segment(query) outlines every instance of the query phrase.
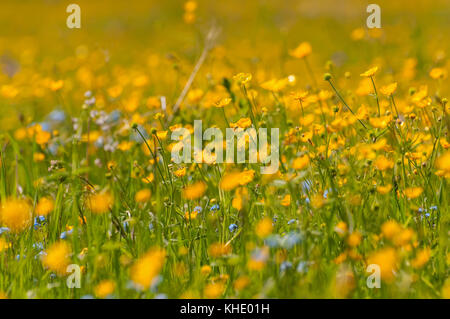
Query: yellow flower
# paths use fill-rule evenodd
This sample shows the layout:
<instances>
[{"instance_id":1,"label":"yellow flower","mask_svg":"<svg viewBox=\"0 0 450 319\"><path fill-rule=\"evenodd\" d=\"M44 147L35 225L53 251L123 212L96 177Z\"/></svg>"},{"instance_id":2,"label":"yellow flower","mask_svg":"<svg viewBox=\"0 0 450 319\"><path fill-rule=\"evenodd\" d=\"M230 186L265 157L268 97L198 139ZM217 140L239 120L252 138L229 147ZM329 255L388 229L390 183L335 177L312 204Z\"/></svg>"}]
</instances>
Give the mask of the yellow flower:
<instances>
[{"instance_id":1,"label":"yellow flower","mask_svg":"<svg viewBox=\"0 0 450 319\"><path fill-rule=\"evenodd\" d=\"M408 228L403 230L393 238L393 243L397 246L404 246L411 242L413 238L414 234L414 232L413 230Z\"/></svg>"},{"instance_id":2,"label":"yellow flower","mask_svg":"<svg viewBox=\"0 0 450 319\"><path fill-rule=\"evenodd\" d=\"M32 217L31 207L28 202L24 200L14 199L7 199L3 204L0 211L0 220L3 225L9 228L11 232L18 233L24 230L31 225Z\"/></svg>"},{"instance_id":3,"label":"yellow flower","mask_svg":"<svg viewBox=\"0 0 450 319\"><path fill-rule=\"evenodd\" d=\"M381 185L377 187L377 191L381 194L383 195L389 193L391 191L392 187L392 186L393 185L389 184L384 186Z\"/></svg>"},{"instance_id":4,"label":"yellow flower","mask_svg":"<svg viewBox=\"0 0 450 319\"><path fill-rule=\"evenodd\" d=\"M292 57L299 58L299 59L304 58L312 53L312 48L309 42L301 42L294 50L290 50L289 53Z\"/></svg>"},{"instance_id":5,"label":"yellow flower","mask_svg":"<svg viewBox=\"0 0 450 319\"><path fill-rule=\"evenodd\" d=\"M148 202L151 198L151 190L149 189L143 189L139 191L135 194L135 201L139 203L141 203Z\"/></svg>"},{"instance_id":6,"label":"yellow flower","mask_svg":"<svg viewBox=\"0 0 450 319\"><path fill-rule=\"evenodd\" d=\"M421 268L429 261L431 253L431 250L428 248L424 248L418 252L416 256L411 262L412 267L417 269Z\"/></svg>"},{"instance_id":7,"label":"yellow flower","mask_svg":"<svg viewBox=\"0 0 450 319\"><path fill-rule=\"evenodd\" d=\"M447 278L447 279L444 284L442 288L441 294L442 292L442 298L446 299L450 299L450 278Z\"/></svg>"},{"instance_id":8,"label":"yellow flower","mask_svg":"<svg viewBox=\"0 0 450 319\"><path fill-rule=\"evenodd\" d=\"M365 30L362 28L356 28L358 29L354 29L351 33L351 39L355 41L357 41L363 39L365 35Z\"/></svg>"},{"instance_id":9,"label":"yellow flower","mask_svg":"<svg viewBox=\"0 0 450 319\"><path fill-rule=\"evenodd\" d=\"M240 291L244 289L250 284L250 280L248 276L242 276L238 278L237 278L234 283L233 286L235 290Z\"/></svg>"},{"instance_id":10,"label":"yellow flower","mask_svg":"<svg viewBox=\"0 0 450 319\"><path fill-rule=\"evenodd\" d=\"M179 169L175 171L174 170L174 175L177 177L182 177L186 175L186 167L182 167L184 168Z\"/></svg>"},{"instance_id":11,"label":"yellow flower","mask_svg":"<svg viewBox=\"0 0 450 319\"><path fill-rule=\"evenodd\" d=\"M235 123L230 123L231 128L240 128L245 129L251 126L252 124L251 119L249 118L241 118Z\"/></svg>"},{"instance_id":12,"label":"yellow flower","mask_svg":"<svg viewBox=\"0 0 450 319\"><path fill-rule=\"evenodd\" d=\"M210 274L212 270L211 266L207 265L203 265L200 270L203 275L208 275Z\"/></svg>"},{"instance_id":13,"label":"yellow flower","mask_svg":"<svg viewBox=\"0 0 450 319\"><path fill-rule=\"evenodd\" d=\"M133 142L129 141L123 141L118 145L118 149L125 152L126 151L128 151L133 146Z\"/></svg>"},{"instance_id":14,"label":"yellow flower","mask_svg":"<svg viewBox=\"0 0 450 319\"><path fill-rule=\"evenodd\" d=\"M284 89L288 84L289 83L288 78L284 78L286 79L276 80L278 79L273 79L265 82L260 85L263 89L274 92L278 92Z\"/></svg>"},{"instance_id":15,"label":"yellow flower","mask_svg":"<svg viewBox=\"0 0 450 319\"><path fill-rule=\"evenodd\" d=\"M36 215L39 216L47 216L54 208L54 202L52 198L48 197L44 197L40 199L36 207Z\"/></svg>"},{"instance_id":16,"label":"yellow flower","mask_svg":"<svg viewBox=\"0 0 450 319\"><path fill-rule=\"evenodd\" d=\"M444 176L446 178L450 178L450 151L448 151L444 153L444 154L437 158L436 162L436 166L438 170L436 173L436 175L440 176Z\"/></svg>"},{"instance_id":17,"label":"yellow flower","mask_svg":"<svg viewBox=\"0 0 450 319\"><path fill-rule=\"evenodd\" d=\"M242 85L246 84L251 81L252 77L252 75L248 73L238 73L237 75L233 76L233 80L237 82L237 84Z\"/></svg>"},{"instance_id":18,"label":"yellow flower","mask_svg":"<svg viewBox=\"0 0 450 319\"><path fill-rule=\"evenodd\" d=\"M405 189L404 192L407 198L412 199L419 197L422 193L423 192L423 188L421 187L410 187Z\"/></svg>"},{"instance_id":19,"label":"yellow flower","mask_svg":"<svg viewBox=\"0 0 450 319\"><path fill-rule=\"evenodd\" d=\"M59 80L55 81L52 81L49 83L49 87L52 91L56 91L60 90L63 86L64 84L63 80Z\"/></svg>"},{"instance_id":20,"label":"yellow flower","mask_svg":"<svg viewBox=\"0 0 450 319\"><path fill-rule=\"evenodd\" d=\"M233 190L235 188L240 185L241 173L239 172L228 172L230 173L225 173L222 177L220 181L219 186L222 190L229 191Z\"/></svg>"},{"instance_id":21,"label":"yellow flower","mask_svg":"<svg viewBox=\"0 0 450 319\"><path fill-rule=\"evenodd\" d=\"M108 212L112 206L114 201L113 196L108 192L104 192L106 193L102 193L91 195L88 197L87 204L91 211L95 214L102 214Z\"/></svg>"},{"instance_id":22,"label":"yellow flower","mask_svg":"<svg viewBox=\"0 0 450 319\"><path fill-rule=\"evenodd\" d=\"M203 181L199 181L185 187L182 191L182 195L184 199L193 200L197 199L203 196L206 191L207 185Z\"/></svg>"},{"instance_id":23,"label":"yellow flower","mask_svg":"<svg viewBox=\"0 0 450 319\"><path fill-rule=\"evenodd\" d=\"M233 100L230 98L223 98L221 99L215 103L215 105L217 108L221 108L228 105Z\"/></svg>"},{"instance_id":24,"label":"yellow flower","mask_svg":"<svg viewBox=\"0 0 450 319\"><path fill-rule=\"evenodd\" d=\"M94 293L97 298L104 298L110 295L114 292L116 286L114 281L110 280L102 280L94 289Z\"/></svg>"},{"instance_id":25,"label":"yellow flower","mask_svg":"<svg viewBox=\"0 0 450 319\"><path fill-rule=\"evenodd\" d=\"M11 247L11 243L9 243L2 237L0 237L0 253L5 250Z\"/></svg>"},{"instance_id":26,"label":"yellow flower","mask_svg":"<svg viewBox=\"0 0 450 319\"><path fill-rule=\"evenodd\" d=\"M185 219L190 220L196 219L198 214L198 212L196 211L192 211L194 212L189 213L191 212L186 212L185 215Z\"/></svg>"},{"instance_id":27,"label":"yellow flower","mask_svg":"<svg viewBox=\"0 0 450 319\"><path fill-rule=\"evenodd\" d=\"M213 299L218 298L223 294L225 290L225 286L223 283L219 282L217 283L211 283L206 285L204 289L204 294L205 298Z\"/></svg>"},{"instance_id":28,"label":"yellow flower","mask_svg":"<svg viewBox=\"0 0 450 319\"><path fill-rule=\"evenodd\" d=\"M383 236L388 239L392 239L398 234L402 231L402 227L395 221L393 220L391 220L386 222L382 225L381 229Z\"/></svg>"},{"instance_id":29,"label":"yellow flower","mask_svg":"<svg viewBox=\"0 0 450 319\"><path fill-rule=\"evenodd\" d=\"M376 128L383 129L387 127L392 119L391 115L386 115L388 116L383 116L371 118L369 119L369 123L374 127Z\"/></svg>"},{"instance_id":30,"label":"yellow flower","mask_svg":"<svg viewBox=\"0 0 450 319\"><path fill-rule=\"evenodd\" d=\"M368 264L374 264L380 267L381 280L390 283L395 279L395 272L397 269L398 258L395 249L391 248L384 248L372 254L368 259Z\"/></svg>"},{"instance_id":31,"label":"yellow flower","mask_svg":"<svg viewBox=\"0 0 450 319\"><path fill-rule=\"evenodd\" d=\"M63 241L59 241L50 246L46 251L46 255L43 256L42 261L43 265L47 268L61 276L66 275L67 273L67 268L70 263L71 248L67 242Z\"/></svg>"},{"instance_id":32,"label":"yellow flower","mask_svg":"<svg viewBox=\"0 0 450 319\"><path fill-rule=\"evenodd\" d=\"M303 169L309 164L310 160L308 155L303 155L303 156L296 158L293 162L292 167L297 170L301 170Z\"/></svg>"},{"instance_id":33,"label":"yellow flower","mask_svg":"<svg viewBox=\"0 0 450 319\"><path fill-rule=\"evenodd\" d=\"M256 226L255 231L256 235L261 238L264 238L271 234L273 230L273 223L271 218L267 217L265 217L265 218L259 221Z\"/></svg>"},{"instance_id":34,"label":"yellow flower","mask_svg":"<svg viewBox=\"0 0 450 319\"><path fill-rule=\"evenodd\" d=\"M358 231L354 231L356 232L351 233L347 239L347 241L348 245L352 247L356 247L360 244L362 236L361 235Z\"/></svg>"},{"instance_id":35,"label":"yellow flower","mask_svg":"<svg viewBox=\"0 0 450 319\"><path fill-rule=\"evenodd\" d=\"M147 290L151 285L153 280L159 273L163 267L165 259L166 254L165 250L158 248L153 248L135 262L131 269L131 279L139 288L143 290Z\"/></svg>"},{"instance_id":36,"label":"yellow flower","mask_svg":"<svg viewBox=\"0 0 450 319\"><path fill-rule=\"evenodd\" d=\"M375 165L378 170L383 171L388 169L392 169L394 166L394 162L391 161L384 156L383 155L379 155L381 156L378 156L375 162Z\"/></svg>"},{"instance_id":37,"label":"yellow flower","mask_svg":"<svg viewBox=\"0 0 450 319\"><path fill-rule=\"evenodd\" d=\"M380 92L385 95L389 96L393 94L396 91L397 87L397 82L395 82L388 85L380 87Z\"/></svg>"},{"instance_id":38,"label":"yellow flower","mask_svg":"<svg viewBox=\"0 0 450 319\"><path fill-rule=\"evenodd\" d=\"M291 197L288 193L287 195L285 195L283 199L281 201L281 205L286 207L290 206L291 201Z\"/></svg>"},{"instance_id":39,"label":"yellow flower","mask_svg":"<svg viewBox=\"0 0 450 319\"><path fill-rule=\"evenodd\" d=\"M229 244L228 246L225 244L217 242L218 243L215 243L211 244L208 250L209 254L213 257L219 257L230 254L231 252L231 247Z\"/></svg>"},{"instance_id":40,"label":"yellow flower","mask_svg":"<svg viewBox=\"0 0 450 319\"><path fill-rule=\"evenodd\" d=\"M33 160L36 162L40 162L44 160L45 158L45 154L38 152L39 153L34 153L33 156Z\"/></svg>"},{"instance_id":41,"label":"yellow flower","mask_svg":"<svg viewBox=\"0 0 450 319\"><path fill-rule=\"evenodd\" d=\"M334 230L338 233L338 235L342 236L346 234L348 230L347 224L345 222L341 221L335 226Z\"/></svg>"},{"instance_id":42,"label":"yellow flower","mask_svg":"<svg viewBox=\"0 0 450 319\"><path fill-rule=\"evenodd\" d=\"M241 187L237 189L235 193L235 196L232 201L232 207L238 210L239 211L241 211L244 206L248 201L249 200L249 196L247 188L243 187Z\"/></svg>"},{"instance_id":43,"label":"yellow flower","mask_svg":"<svg viewBox=\"0 0 450 319\"><path fill-rule=\"evenodd\" d=\"M42 145L47 144L51 137L51 133L48 132L41 129L37 131L35 137L36 143L42 146Z\"/></svg>"},{"instance_id":44,"label":"yellow flower","mask_svg":"<svg viewBox=\"0 0 450 319\"><path fill-rule=\"evenodd\" d=\"M365 77L371 77L378 71L378 67L376 66L374 67L373 67L361 74L360 75L360 76Z\"/></svg>"},{"instance_id":45,"label":"yellow flower","mask_svg":"<svg viewBox=\"0 0 450 319\"><path fill-rule=\"evenodd\" d=\"M441 68L433 68L430 72L429 74L431 78L436 79L445 79L447 76L447 71L445 69Z\"/></svg>"}]
</instances>

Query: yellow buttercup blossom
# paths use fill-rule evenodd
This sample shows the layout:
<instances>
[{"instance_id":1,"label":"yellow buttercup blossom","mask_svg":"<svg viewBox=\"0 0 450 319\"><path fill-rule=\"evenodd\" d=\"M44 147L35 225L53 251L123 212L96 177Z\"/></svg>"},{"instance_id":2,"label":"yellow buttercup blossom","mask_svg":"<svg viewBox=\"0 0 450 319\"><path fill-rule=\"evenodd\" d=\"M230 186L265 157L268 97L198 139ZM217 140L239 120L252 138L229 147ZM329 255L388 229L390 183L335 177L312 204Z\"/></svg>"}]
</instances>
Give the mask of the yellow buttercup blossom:
<instances>
[{"instance_id":1,"label":"yellow buttercup blossom","mask_svg":"<svg viewBox=\"0 0 450 319\"><path fill-rule=\"evenodd\" d=\"M90 210L95 214L103 214L109 211L112 207L114 200L113 196L108 192L104 192L106 193L100 193L88 196L87 204Z\"/></svg>"},{"instance_id":2,"label":"yellow buttercup blossom","mask_svg":"<svg viewBox=\"0 0 450 319\"><path fill-rule=\"evenodd\" d=\"M380 91L382 94L390 96L391 95L396 91L397 87L397 82L396 82L389 84L380 88Z\"/></svg>"},{"instance_id":3,"label":"yellow buttercup blossom","mask_svg":"<svg viewBox=\"0 0 450 319\"><path fill-rule=\"evenodd\" d=\"M114 292L116 286L114 281L110 280L102 280L94 289L94 293L97 298L104 298L110 295Z\"/></svg>"},{"instance_id":4,"label":"yellow buttercup blossom","mask_svg":"<svg viewBox=\"0 0 450 319\"><path fill-rule=\"evenodd\" d=\"M388 169L392 169L394 167L394 163L381 154L380 156L378 156L375 162L375 166L378 170L383 171Z\"/></svg>"},{"instance_id":5,"label":"yellow buttercup blossom","mask_svg":"<svg viewBox=\"0 0 450 319\"><path fill-rule=\"evenodd\" d=\"M11 247L11 243L9 243L2 237L0 237L0 253L5 250L6 250Z\"/></svg>"},{"instance_id":6,"label":"yellow buttercup blossom","mask_svg":"<svg viewBox=\"0 0 450 319\"><path fill-rule=\"evenodd\" d=\"M310 161L309 156L307 155L303 155L303 156L296 158L293 162L292 167L297 170L301 170L307 167Z\"/></svg>"},{"instance_id":7,"label":"yellow buttercup blossom","mask_svg":"<svg viewBox=\"0 0 450 319\"><path fill-rule=\"evenodd\" d=\"M35 211L37 216L46 216L51 212L53 211L54 207L54 202L52 198L48 197L44 197L40 199L36 206L36 207Z\"/></svg>"},{"instance_id":8,"label":"yellow buttercup blossom","mask_svg":"<svg viewBox=\"0 0 450 319\"><path fill-rule=\"evenodd\" d=\"M416 256L411 262L412 267L415 268L421 268L429 261L431 253L431 250L428 248L424 248L418 252Z\"/></svg>"},{"instance_id":9,"label":"yellow buttercup blossom","mask_svg":"<svg viewBox=\"0 0 450 319\"><path fill-rule=\"evenodd\" d=\"M421 187L409 187L404 190L404 192L407 198L412 199L419 197L423 192L423 188Z\"/></svg>"},{"instance_id":10,"label":"yellow buttercup blossom","mask_svg":"<svg viewBox=\"0 0 450 319\"><path fill-rule=\"evenodd\" d=\"M192 220L197 218L198 214L198 212L196 211L192 211L194 212L186 212L185 215L185 219L188 220Z\"/></svg>"},{"instance_id":11,"label":"yellow buttercup blossom","mask_svg":"<svg viewBox=\"0 0 450 319\"><path fill-rule=\"evenodd\" d=\"M1 224L9 228L13 233L18 233L23 231L31 225L32 219L31 205L25 200L17 199L7 199L3 204L0 210L0 220Z\"/></svg>"},{"instance_id":12,"label":"yellow buttercup blossom","mask_svg":"<svg viewBox=\"0 0 450 319\"><path fill-rule=\"evenodd\" d=\"M205 298L213 299L218 298L224 293L225 289L225 285L223 283L217 282L219 283L211 283L206 285L204 289L204 294Z\"/></svg>"},{"instance_id":13,"label":"yellow buttercup blossom","mask_svg":"<svg viewBox=\"0 0 450 319\"><path fill-rule=\"evenodd\" d=\"M284 196L280 203L281 203L281 205L286 207L290 206L291 200L291 196L288 194Z\"/></svg>"},{"instance_id":14,"label":"yellow buttercup blossom","mask_svg":"<svg viewBox=\"0 0 450 319\"><path fill-rule=\"evenodd\" d=\"M203 181L199 181L187 186L182 190L182 194L183 198L190 200L198 199L199 198L203 196L206 191L207 187L206 183L203 182Z\"/></svg>"},{"instance_id":15,"label":"yellow buttercup blossom","mask_svg":"<svg viewBox=\"0 0 450 319\"><path fill-rule=\"evenodd\" d=\"M157 276L163 267L165 261L166 253L164 249L158 248L153 248L135 262L131 269L131 279L140 289L145 290L149 288L152 283L153 279Z\"/></svg>"},{"instance_id":16,"label":"yellow buttercup blossom","mask_svg":"<svg viewBox=\"0 0 450 319\"><path fill-rule=\"evenodd\" d=\"M377 187L377 192L383 195L389 193L391 191L392 187L392 185L390 184L388 184L383 186L381 185Z\"/></svg>"},{"instance_id":17,"label":"yellow buttercup blossom","mask_svg":"<svg viewBox=\"0 0 450 319\"><path fill-rule=\"evenodd\" d=\"M357 231L355 231L349 235L347 239L347 241L348 245L352 247L356 247L360 244L362 236L360 235L362 234Z\"/></svg>"},{"instance_id":18,"label":"yellow buttercup blossom","mask_svg":"<svg viewBox=\"0 0 450 319\"><path fill-rule=\"evenodd\" d=\"M219 257L230 254L231 252L231 246L218 242L217 242L210 245L208 250L209 254L213 257Z\"/></svg>"},{"instance_id":19,"label":"yellow buttercup blossom","mask_svg":"<svg viewBox=\"0 0 450 319\"><path fill-rule=\"evenodd\" d=\"M42 258L42 262L45 267L56 273L61 276L66 275L67 271L67 268L70 263L71 248L67 242L63 241L59 241L50 246L46 251L46 254Z\"/></svg>"},{"instance_id":20,"label":"yellow buttercup blossom","mask_svg":"<svg viewBox=\"0 0 450 319\"><path fill-rule=\"evenodd\" d=\"M376 66L375 66L360 74L360 76L365 77L370 77L374 76L377 71L378 71L378 67Z\"/></svg>"},{"instance_id":21,"label":"yellow buttercup blossom","mask_svg":"<svg viewBox=\"0 0 450 319\"><path fill-rule=\"evenodd\" d=\"M384 248L369 256L367 264L374 264L380 267L381 280L390 283L395 279L395 273L398 267L398 256L396 251L392 248Z\"/></svg>"},{"instance_id":22,"label":"yellow buttercup blossom","mask_svg":"<svg viewBox=\"0 0 450 319\"><path fill-rule=\"evenodd\" d=\"M261 238L264 238L271 234L273 230L273 222L271 218L267 217L265 217L265 218L259 221L256 226L255 231L256 235Z\"/></svg>"},{"instance_id":23,"label":"yellow buttercup blossom","mask_svg":"<svg viewBox=\"0 0 450 319\"><path fill-rule=\"evenodd\" d=\"M151 190L149 189L143 189L139 191L135 194L135 201L139 203L141 203L148 202L151 198Z\"/></svg>"},{"instance_id":24,"label":"yellow buttercup blossom","mask_svg":"<svg viewBox=\"0 0 450 319\"><path fill-rule=\"evenodd\" d=\"M179 169L175 171L174 170L174 175L178 177L182 177L186 175L186 167L182 167L184 168Z\"/></svg>"},{"instance_id":25,"label":"yellow buttercup blossom","mask_svg":"<svg viewBox=\"0 0 450 319\"><path fill-rule=\"evenodd\" d=\"M382 225L381 229L383 236L387 238L387 239L391 239L393 238L402 231L402 227L395 221L393 220L391 220L386 222Z\"/></svg>"},{"instance_id":26,"label":"yellow buttercup blossom","mask_svg":"<svg viewBox=\"0 0 450 319\"><path fill-rule=\"evenodd\" d=\"M246 84L251 81L252 77L252 75L248 73L239 73L234 76L233 75L233 80L237 82L237 84L242 85Z\"/></svg>"},{"instance_id":27,"label":"yellow buttercup blossom","mask_svg":"<svg viewBox=\"0 0 450 319\"><path fill-rule=\"evenodd\" d=\"M312 53L312 48L309 42L302 42L294 49L289 51L289 53L292 57L299 58L299 59L304 58Z\"/></svg>"}]
</instances>

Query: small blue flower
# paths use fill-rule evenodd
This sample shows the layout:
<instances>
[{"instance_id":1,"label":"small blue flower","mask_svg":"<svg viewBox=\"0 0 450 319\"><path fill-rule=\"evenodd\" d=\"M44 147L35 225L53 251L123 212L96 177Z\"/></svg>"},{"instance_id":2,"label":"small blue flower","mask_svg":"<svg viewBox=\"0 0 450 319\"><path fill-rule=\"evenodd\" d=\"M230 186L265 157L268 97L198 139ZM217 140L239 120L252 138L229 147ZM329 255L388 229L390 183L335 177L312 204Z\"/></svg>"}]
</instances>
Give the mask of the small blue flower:
<instances>
[{"instance_id":1,"label":"small blue flower","mask_svg":"<svg viewBox=\"0 0 450 319\"><path fill-rule=\"evenodd\" d=\"M49 120L55 122L61 122L65 120L66 116L64 111L60 110L53 110L48 116Z\"/></svg>"},{"instance_id":2,"label":"small blue flower","mask_svg":"<svg viewBox=\"0 0 450 319\"><path fill-rule=\"evenodd\" d=\"M293 219L289 220L287 224L290 225L296 222L297 219Z\"/></svg>"},{"instance_id":3,"label":"small blue flower","mask_svg":"<svg viewBox=\"0 0 450 319\"><path fill-rule=\"evenodd\" d=\"M238 225L237 225L233 223L228 226L230 227L228 227L230 232L234 232L237 228L238 230Z\"/></svg>"},{"instance_id":4,"label":"small blue flower","mask_svg":"<svg viewBox=\"0 0 450 319\"><path fill-rule=\"evenodd\" d=\"M220 209L220 206L218 204L214 204L210 209L210 211L216 211Z\"/></svg>"},{"instance_id":5,"label":"small blue flower","mask_svg":"<svg viewBox=\"0 0 450 319\"><path fill-rule=\"evenodd\" d=\"M280 271L283 272L284 272L289 269L292 268L292 263L288 261L284 261L280 266Z\"/></svg>"},{"instance_id":6,"label":"small blue flower","mask_svg":"<svg viewBox=\"0 0 450 319\"><path fill-rule=\"evenodd\" d=\"M435 211L439 209L438 208L437 206L431 206L430 209L431 210Z\"/></svg>"},{"instance_id":7,"label":"small blue flower","mask_svg":"<svg viewBox=\"0 0 450 319\"><path fill-rule=\"evenodd\" d=\"M154 227L153 223L149 223L149 229L151 232L154 228Z\"/></svg>"},{"instance_id":8,"label":"small blue flower","mask_svg":"<svg viewBox=\"0 0 450 319\"><path fill-rule=\"evenodd\" d=\"M168 296L166 294L162 293L158 294L155 296L155 299L168 299Z\"/></svg>"},{"instance_id":9,"label":"small blue flower","mask_svg":"<svg viewBox=\"0 0 450 319\"><path fill-rule=\"evenodd\" d=\"M200 206L196 206L195 208L194 206L194 211L198 213L201 213L202 211L202 207Z\"/></svg>"},{"instance_id":10,"label":"small blue flower","mask_svg":"<svg viewBox=\"0 0 450 319\"><path fill-rule=\"evenodd\" d=\"M302 273L306 273L308 270L309 263L305 261L301 261L298 265L296 270L298 271L296 272Z\"/></svg>"},{"instance_id":11,"label":"small blue flower","mask_svg":"<svg viewBox=\"0 0 450 319\"><path fill-rule=\"evenodd\" d=\"M60 238L61 239L66 239L69 234L70 236L73 232L73 229L68 230L70 231L65 231L61 233Z\"/></svg>"},{"instance_id":12,"label":"small blue flower","mask_svg":"<svg viewBox=\"0 0 450 319\"><path fill-rule=\"evenodd\" d=\"M10 231L9 228L5 227L0 227L0 235L3 233L9 232Z\"/></svg>"}]
</instances>

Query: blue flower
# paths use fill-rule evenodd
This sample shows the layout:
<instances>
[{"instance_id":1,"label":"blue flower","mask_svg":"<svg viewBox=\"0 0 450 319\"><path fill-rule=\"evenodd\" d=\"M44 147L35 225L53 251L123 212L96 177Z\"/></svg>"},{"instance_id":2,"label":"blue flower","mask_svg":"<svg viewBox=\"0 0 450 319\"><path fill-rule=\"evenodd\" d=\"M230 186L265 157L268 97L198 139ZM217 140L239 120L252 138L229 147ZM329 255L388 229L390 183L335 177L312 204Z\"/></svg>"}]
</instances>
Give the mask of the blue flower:
<instances>
[{"instance_id":1,"label":"blue flower","mask_svg":"<svg viewBox=\"0 0 450 319\"><path fill-rule=\"evenodd\" d=\"M9 228L5 227L0 227L0 235L3 233L9 232L10 231Z\"/></svg>"},{"instance_id":2,"label":"blue flower","mask_svg":"<svg viewBox=\"0 0 450 319\"><path fill-rule=\"evenodd\" d=\"M296 232L290 232L281 238L280 244L283 248L290 249L301 242L302 240L302 235Z\"/></svg>"},{"instance_id":3,"label":"blue flower","mask_svg":"<svg viewBox=\"0 0 450 319\"><path fill-rule=\"evenodd\" d=\"M202 211L202 207L200 206L196 206L195 208L194 206L194 211L198 213L201 213Z\"/></svg>"},{"instance_id":4,"label":"blue flower","mask_svg":"<svg viewBox=\"0 0 450 319\"><path fill-rule=\"evenodd\" d=\"M60 110L55 110L50 113L49 113L48 117L50 121L57 122L61 122L65 120L66 116L64 111Z\"/></svg>"},{"instance_id":5,"label":"blue flower","mask_svg":"<svg viewBox=\"0 0 450 319\"><path fill-rule=\"evenodd\" d=\"M308 271L308 267L310 263L305 261L301 261L298 265L296 270L298 271L296 272L302 273L306 273Z\"/></svg>"},{"instance_id":6,"label":"blue flower","mask_svg":"<svg viewBox=\"0 0 450 319\"><path fill-rule=\"evenodd\" d=\"M234 232L237 228L238 230L238 225L237 225L233 223L228 226L230 227L228 227L230 232Z\"/></svg>"},{"instance_id":7,"label":"blue flower","mask_svg":"<svg viewBox=\"0 0 450 319\"><path fill-rule=\"evenodd\" d=\"M214 204L210 209L210 211L216 211L220 209L220 206L218 204Z\"/></svg>"},{"instance_id":8,"label":"blue flower","mask_svg":"<svg viewBox=\"0 0 450 319\"><path fill-rule=\"evenodd\" d=\"M431 205L430 210L434 210L434 211L438 210L438 207L436 206L432 206Z\"/></svg>"},{"instance_id":9,"label":"blue flower","mask_svg":"<svg viewBox=\"0 0 450 319\"><path fill-rule=\"evenodd\" d=\"M283 272L291 268L292 268L292 263L288 261L284 261L280 266L280 271Z\"/></svg>"},{"instance_id":10,"label":"blue flower","mask_svg":"<svg viewBox=\"0 0 450 319\"><path fill-rule=\"evenodd\" d=\"M289 220L287 224L289 225L294 223L298 220L296 219L292 219L290 220Z\"/></svg>"},{"instance_id":11,"label":"blue flower","mask_svg":"<svg viewBox=\"0 0 450 319\"><path fill-rule=\"evenodd\" d=\"M151 232L154 228L154 227L153 223L149 223L149 229Z\"/></svg>"},{"instance_id":12,"label":"blue flower","mask_svg":"<svg viewBox=\"0 0 450 319\"><path fill-rule=\"evenodd\" d=\"M69 234L70 236L73 232L73 229L70 229L72 230L62 232L60 236L60 239L66 239Z\"/></svg>"}]
</instances>

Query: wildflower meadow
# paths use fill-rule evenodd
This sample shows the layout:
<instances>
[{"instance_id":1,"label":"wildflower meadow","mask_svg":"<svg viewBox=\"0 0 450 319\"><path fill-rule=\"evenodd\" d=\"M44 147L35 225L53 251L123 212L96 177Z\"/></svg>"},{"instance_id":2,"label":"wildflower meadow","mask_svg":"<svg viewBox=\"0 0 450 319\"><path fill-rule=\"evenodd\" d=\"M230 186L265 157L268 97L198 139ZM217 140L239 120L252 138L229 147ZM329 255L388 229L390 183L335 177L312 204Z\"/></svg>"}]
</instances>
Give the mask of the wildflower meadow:
<instances>
[{"instance_id":1,"label":"wildflower meadow","mask_svg":"<svg viewBox=\"0 0 450 319\"><path fill-rule=\"evenodd\" d=\"M178 0L174 1L1 0L0 11L0 298L55 298L123 298L216 299L225 298L450 298L450 148L450 91L448 75L450 68L450 1L379 0L372 13L366 1L253 0L243 1Z\"/></svg>"}]
</instances>

